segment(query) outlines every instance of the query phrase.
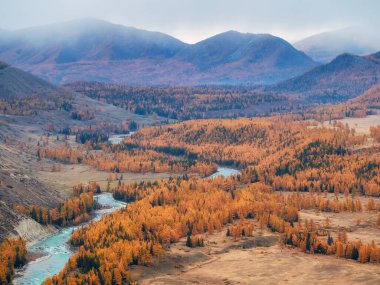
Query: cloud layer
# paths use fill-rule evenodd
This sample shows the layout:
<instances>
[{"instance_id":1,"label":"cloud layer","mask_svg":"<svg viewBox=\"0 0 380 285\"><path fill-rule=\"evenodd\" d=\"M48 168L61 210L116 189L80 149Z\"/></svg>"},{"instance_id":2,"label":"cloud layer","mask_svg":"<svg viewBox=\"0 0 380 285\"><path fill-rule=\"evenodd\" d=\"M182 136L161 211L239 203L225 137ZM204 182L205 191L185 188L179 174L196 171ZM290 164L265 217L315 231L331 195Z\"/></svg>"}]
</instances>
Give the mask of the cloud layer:
<instances>
[{"instance_id":1,"label":"cloud layer","mask_svg":"<svg viewBox=\"0 0 380 285\"><path fill-rule=\"evenodd\" d=\"M92 17L106 20L128 26L134 26L139 28L164 32L179 38L186 42L195 42L217 33L232 29L243 32L262 33L269 33L283 37L290 41L295 41L315 33L332 30L354 25L380 26L380 19L377 14L380 9L380 1L376 0L317 0L196 0L80 0L0 0L0 27L6 29L16 29L87 17Z\"/></svg>"}]
</instances>

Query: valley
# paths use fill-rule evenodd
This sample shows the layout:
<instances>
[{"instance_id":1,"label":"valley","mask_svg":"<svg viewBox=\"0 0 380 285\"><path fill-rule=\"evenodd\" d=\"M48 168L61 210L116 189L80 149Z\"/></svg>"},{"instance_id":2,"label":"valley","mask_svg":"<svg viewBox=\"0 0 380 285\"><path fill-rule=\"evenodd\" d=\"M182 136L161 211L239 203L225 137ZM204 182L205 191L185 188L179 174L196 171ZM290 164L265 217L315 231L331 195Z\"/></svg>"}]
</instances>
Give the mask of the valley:
<instances>
[{"instance_id":1,"label":"valley","mask_svg":"<svg viewBox=\"0 0 380 285\"><path fill-rule=\"evenodd\" d=\"M380 282L380 54L376 44L377 37L370 29L366 35L357 27L317 33L293 44L281 37L266 33L216 29L213 33L189 44L168 34L90 18L16 29L0 29L0 284L91 285L152 284L376 284Z\"/></svg>"}]
</instances>

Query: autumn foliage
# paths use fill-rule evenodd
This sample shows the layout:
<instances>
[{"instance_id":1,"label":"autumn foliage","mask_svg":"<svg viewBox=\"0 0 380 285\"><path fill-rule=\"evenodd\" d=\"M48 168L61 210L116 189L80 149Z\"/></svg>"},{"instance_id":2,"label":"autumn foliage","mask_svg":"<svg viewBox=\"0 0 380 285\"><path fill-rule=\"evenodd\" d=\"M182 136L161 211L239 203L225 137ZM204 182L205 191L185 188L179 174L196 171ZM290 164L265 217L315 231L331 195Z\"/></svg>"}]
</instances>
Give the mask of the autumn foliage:
<instances>
[{"instance_id":1,"label":"autumn foliage","mask_svg":"<svg viewBox=\"0 0 380 285\"><path fill-rule=\"evenodd\" d=\"M172 154L181 153L188 157L195 157L200 161L212 162L244 168L241 179L245 183L260 181L279 191L325 192L351 194L359 193L376 196L380 195L380 159L376 154L379 150L375 147L367 148L359 153L352 150L366 142L367 138L357 134L347 126L336 124L335 128L327 128L315 126L311 123L297 121L298 116L287 115L277 117L252 119L192 121L165 126L146 128L125 140L125 145L133 145L137 148L150 149Z\"/></svg>"}]
</instances>

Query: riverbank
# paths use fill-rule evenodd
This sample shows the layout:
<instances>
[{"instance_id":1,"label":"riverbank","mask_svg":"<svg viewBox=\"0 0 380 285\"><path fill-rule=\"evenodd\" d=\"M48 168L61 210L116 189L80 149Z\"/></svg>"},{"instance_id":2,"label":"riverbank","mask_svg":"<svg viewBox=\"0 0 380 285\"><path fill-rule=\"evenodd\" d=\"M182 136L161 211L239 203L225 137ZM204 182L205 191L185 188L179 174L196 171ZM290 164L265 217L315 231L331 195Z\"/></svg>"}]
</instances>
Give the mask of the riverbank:
<instances>
[{"instance_id":1,"label":"riverbank","mask_svg":"<svg viewBox=\"0 0 380 285\"><path fill-rule=\"evenodd\" d=\"M43 226L32 219L30 218L23 218L18 224L15 228L15 232L16 231L18 235L17 236L22 238L27 243L27 247L29 248L40 241L49 236L58 232L60 230L52 225Z\"/></svg>"},{"instance_id":2,"label":"riverbank","mask_svg":"<svg viewBox=\"0 0 380 285\"><path fill-rule=\"evenodd\" d=\"M129 137L135 133L134 131L130 131L129 133L125 134L123 134L113 135L109 137L108 142L112 144L118 144L122 142L125 138Z\"/></svg>"}]
</instances>

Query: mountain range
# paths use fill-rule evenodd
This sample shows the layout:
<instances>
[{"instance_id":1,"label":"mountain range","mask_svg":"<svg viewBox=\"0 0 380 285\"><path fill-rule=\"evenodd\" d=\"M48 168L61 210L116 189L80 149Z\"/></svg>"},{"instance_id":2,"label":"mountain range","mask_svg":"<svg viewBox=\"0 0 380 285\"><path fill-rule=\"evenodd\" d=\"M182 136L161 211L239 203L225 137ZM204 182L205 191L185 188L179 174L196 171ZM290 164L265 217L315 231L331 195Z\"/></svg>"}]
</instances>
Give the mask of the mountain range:
<instances>
[{"instance_id":1,"label":"mountain range","mask_svg":"<svg viewBox=\"0 0 380 285\"><path fill-rule=\"evenodd\" d=\"M80 80L91 80L140 85L167 85L234 84L272 84L301 74L318 65L313 60L284 40L268 34L253 34L230 31L217 35L194 44L186 44L166 34L142 30L93 19L87 19L15 31L0 31L0 59L55 83L65 83Z\"/></svg>"},{"instance_id":2,"label":"mountain range","mask_svg":"<svg viewBox=\"0 0 380 285\"><path fill-rule=\"evenodd\" d=\"M61 84L79 81L89 81L112 82L128 85L187 85L269 85L268 90L283 93L295 93L316 101L333 101L353 98L379 81L380 75L379 52L366 56L353 55L374 51L377 37L368 32L358 36L364 29L352 28L316 35L294 45L303 51L298 50L285 40L268 34L253 34L230 31L219 34L194 44L187 44L171 36L158 32L152 32L93 19L83 19L74 21L13 31L0 30L0 60L34 74L52 83ZM326 61L341 51L351 51L332 58L331 62L321 64L316 61ZM311 59L306 53L312 56L315 60Z\"/></svg>"}]
</instances>

